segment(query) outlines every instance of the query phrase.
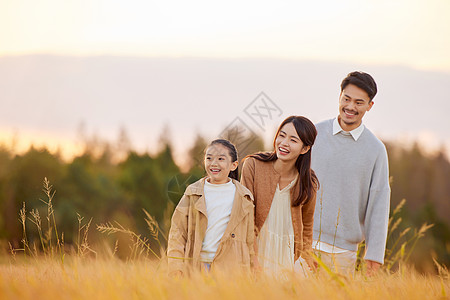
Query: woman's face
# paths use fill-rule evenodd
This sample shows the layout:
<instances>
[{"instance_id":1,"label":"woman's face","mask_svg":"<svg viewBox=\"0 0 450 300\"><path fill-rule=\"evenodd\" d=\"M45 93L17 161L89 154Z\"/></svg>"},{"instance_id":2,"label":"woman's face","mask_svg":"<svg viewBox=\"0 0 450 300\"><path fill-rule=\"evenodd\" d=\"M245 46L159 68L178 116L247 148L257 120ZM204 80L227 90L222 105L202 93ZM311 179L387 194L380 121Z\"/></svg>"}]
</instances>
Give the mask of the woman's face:
<instances>
[{"instance_id":1,"label":"woman's face","mask_svg":"<svg viewBox=\"0 0 450 300\"><path fill-rule=\"evenodd\" d=\"M304 147L304 145L302 141L299 137L293 123L286 123L281 129L276 138L275 143L275 149L278 159L285 161L296 160L298 156L305 153L309 150L309 146Z\"/></svg>"}]
</instances>

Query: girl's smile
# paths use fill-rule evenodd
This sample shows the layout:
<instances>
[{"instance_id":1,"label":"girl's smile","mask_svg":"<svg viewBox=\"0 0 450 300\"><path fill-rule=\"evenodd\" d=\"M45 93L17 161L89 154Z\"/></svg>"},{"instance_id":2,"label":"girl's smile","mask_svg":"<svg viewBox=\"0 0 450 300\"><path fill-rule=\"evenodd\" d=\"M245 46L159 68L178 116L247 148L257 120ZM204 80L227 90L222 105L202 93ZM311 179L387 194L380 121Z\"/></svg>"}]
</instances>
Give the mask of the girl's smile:
<instances>
[{"instance_id":1,"label":"girl's smile","mask_svg":"<svg viewBox=\"0 0 450 300\"><path fill-rule=\"evenodd\" d=\"M229 182L229 176L230 171L234 171L238 165L238 161L233 162L229 152L228 148L220 144L214 144L207 148L205 155L205 169L207 173L208 177L208 182L215 184L223 184Z\"/></svg>"}]
</instances>

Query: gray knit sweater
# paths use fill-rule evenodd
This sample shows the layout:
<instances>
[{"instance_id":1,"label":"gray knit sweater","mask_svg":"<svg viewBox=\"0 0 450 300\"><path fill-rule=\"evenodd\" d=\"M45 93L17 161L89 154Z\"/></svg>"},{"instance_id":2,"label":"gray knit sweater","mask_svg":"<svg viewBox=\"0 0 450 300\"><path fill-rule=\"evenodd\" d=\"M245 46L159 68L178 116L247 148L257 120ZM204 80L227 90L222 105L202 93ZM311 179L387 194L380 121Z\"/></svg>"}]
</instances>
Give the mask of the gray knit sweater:
<instances>
[{"instance_id":1,"label":"gray knit sweater","mask_svg":"<svg viewBox=\"0 0 450 300\"><path fill-rule=\"evenodd\" d=\"M320 189L317 193L316 210L315 208L313 238L341 248L356 251L358 243L365 239L366 243L366 252L365 259L383 263L385 251L389 213L390 194L387 153L384 144L365 127L357 142L351 136L340 133L333 135L333 119L316 124L318 135L312 150L312 168L318 177L320 184Z\"/></svg>"}]
</instances>

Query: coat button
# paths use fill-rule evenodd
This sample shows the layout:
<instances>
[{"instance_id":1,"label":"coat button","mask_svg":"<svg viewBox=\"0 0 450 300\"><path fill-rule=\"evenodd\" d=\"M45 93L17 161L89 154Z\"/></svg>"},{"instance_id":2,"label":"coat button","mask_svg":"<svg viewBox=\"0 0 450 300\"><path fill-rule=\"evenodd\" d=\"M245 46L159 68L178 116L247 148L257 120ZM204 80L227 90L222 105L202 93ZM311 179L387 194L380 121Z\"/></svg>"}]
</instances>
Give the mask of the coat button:
<instances>
[{"instance_id":1,"label":"coat button","mask_svg":"<svg viewBox=\"0 0 450 300\"><path fill-rule=\"evenodd\" d=\"M233 233L231 233L231 237L234 238L235 236L235 234Z\"/></svg>"}]
</instances>

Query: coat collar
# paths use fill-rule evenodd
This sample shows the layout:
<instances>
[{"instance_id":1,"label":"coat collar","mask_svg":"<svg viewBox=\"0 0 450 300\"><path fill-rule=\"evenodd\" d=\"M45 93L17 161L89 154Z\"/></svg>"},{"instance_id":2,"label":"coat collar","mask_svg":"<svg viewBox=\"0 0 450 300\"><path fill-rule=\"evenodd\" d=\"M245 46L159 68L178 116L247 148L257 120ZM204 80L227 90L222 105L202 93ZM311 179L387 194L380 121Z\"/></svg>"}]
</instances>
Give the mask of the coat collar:
<instances>
[{"instance_id":1,"label":"coat collar","mask_svg":"<svg viewBox=\"0 0 450 300\"><path fill-rule=\"evenodd\" d=\"M232 179L233 182L236 188L235 198L233 203L231 216L230 220L224 235L233 230L248 213L253 213L254 206L253 203L253 196L249 190L242 185L236 180ZM193 196L194 195L198 197L194 202L194 208L200 212L205 216L207 216L206 203L204 195L204 186L206 178L205 177L192 184L186 189L185 194L189 196ZM242 198L249 198L245 199Z\"/></svg>"}]
</instances>

